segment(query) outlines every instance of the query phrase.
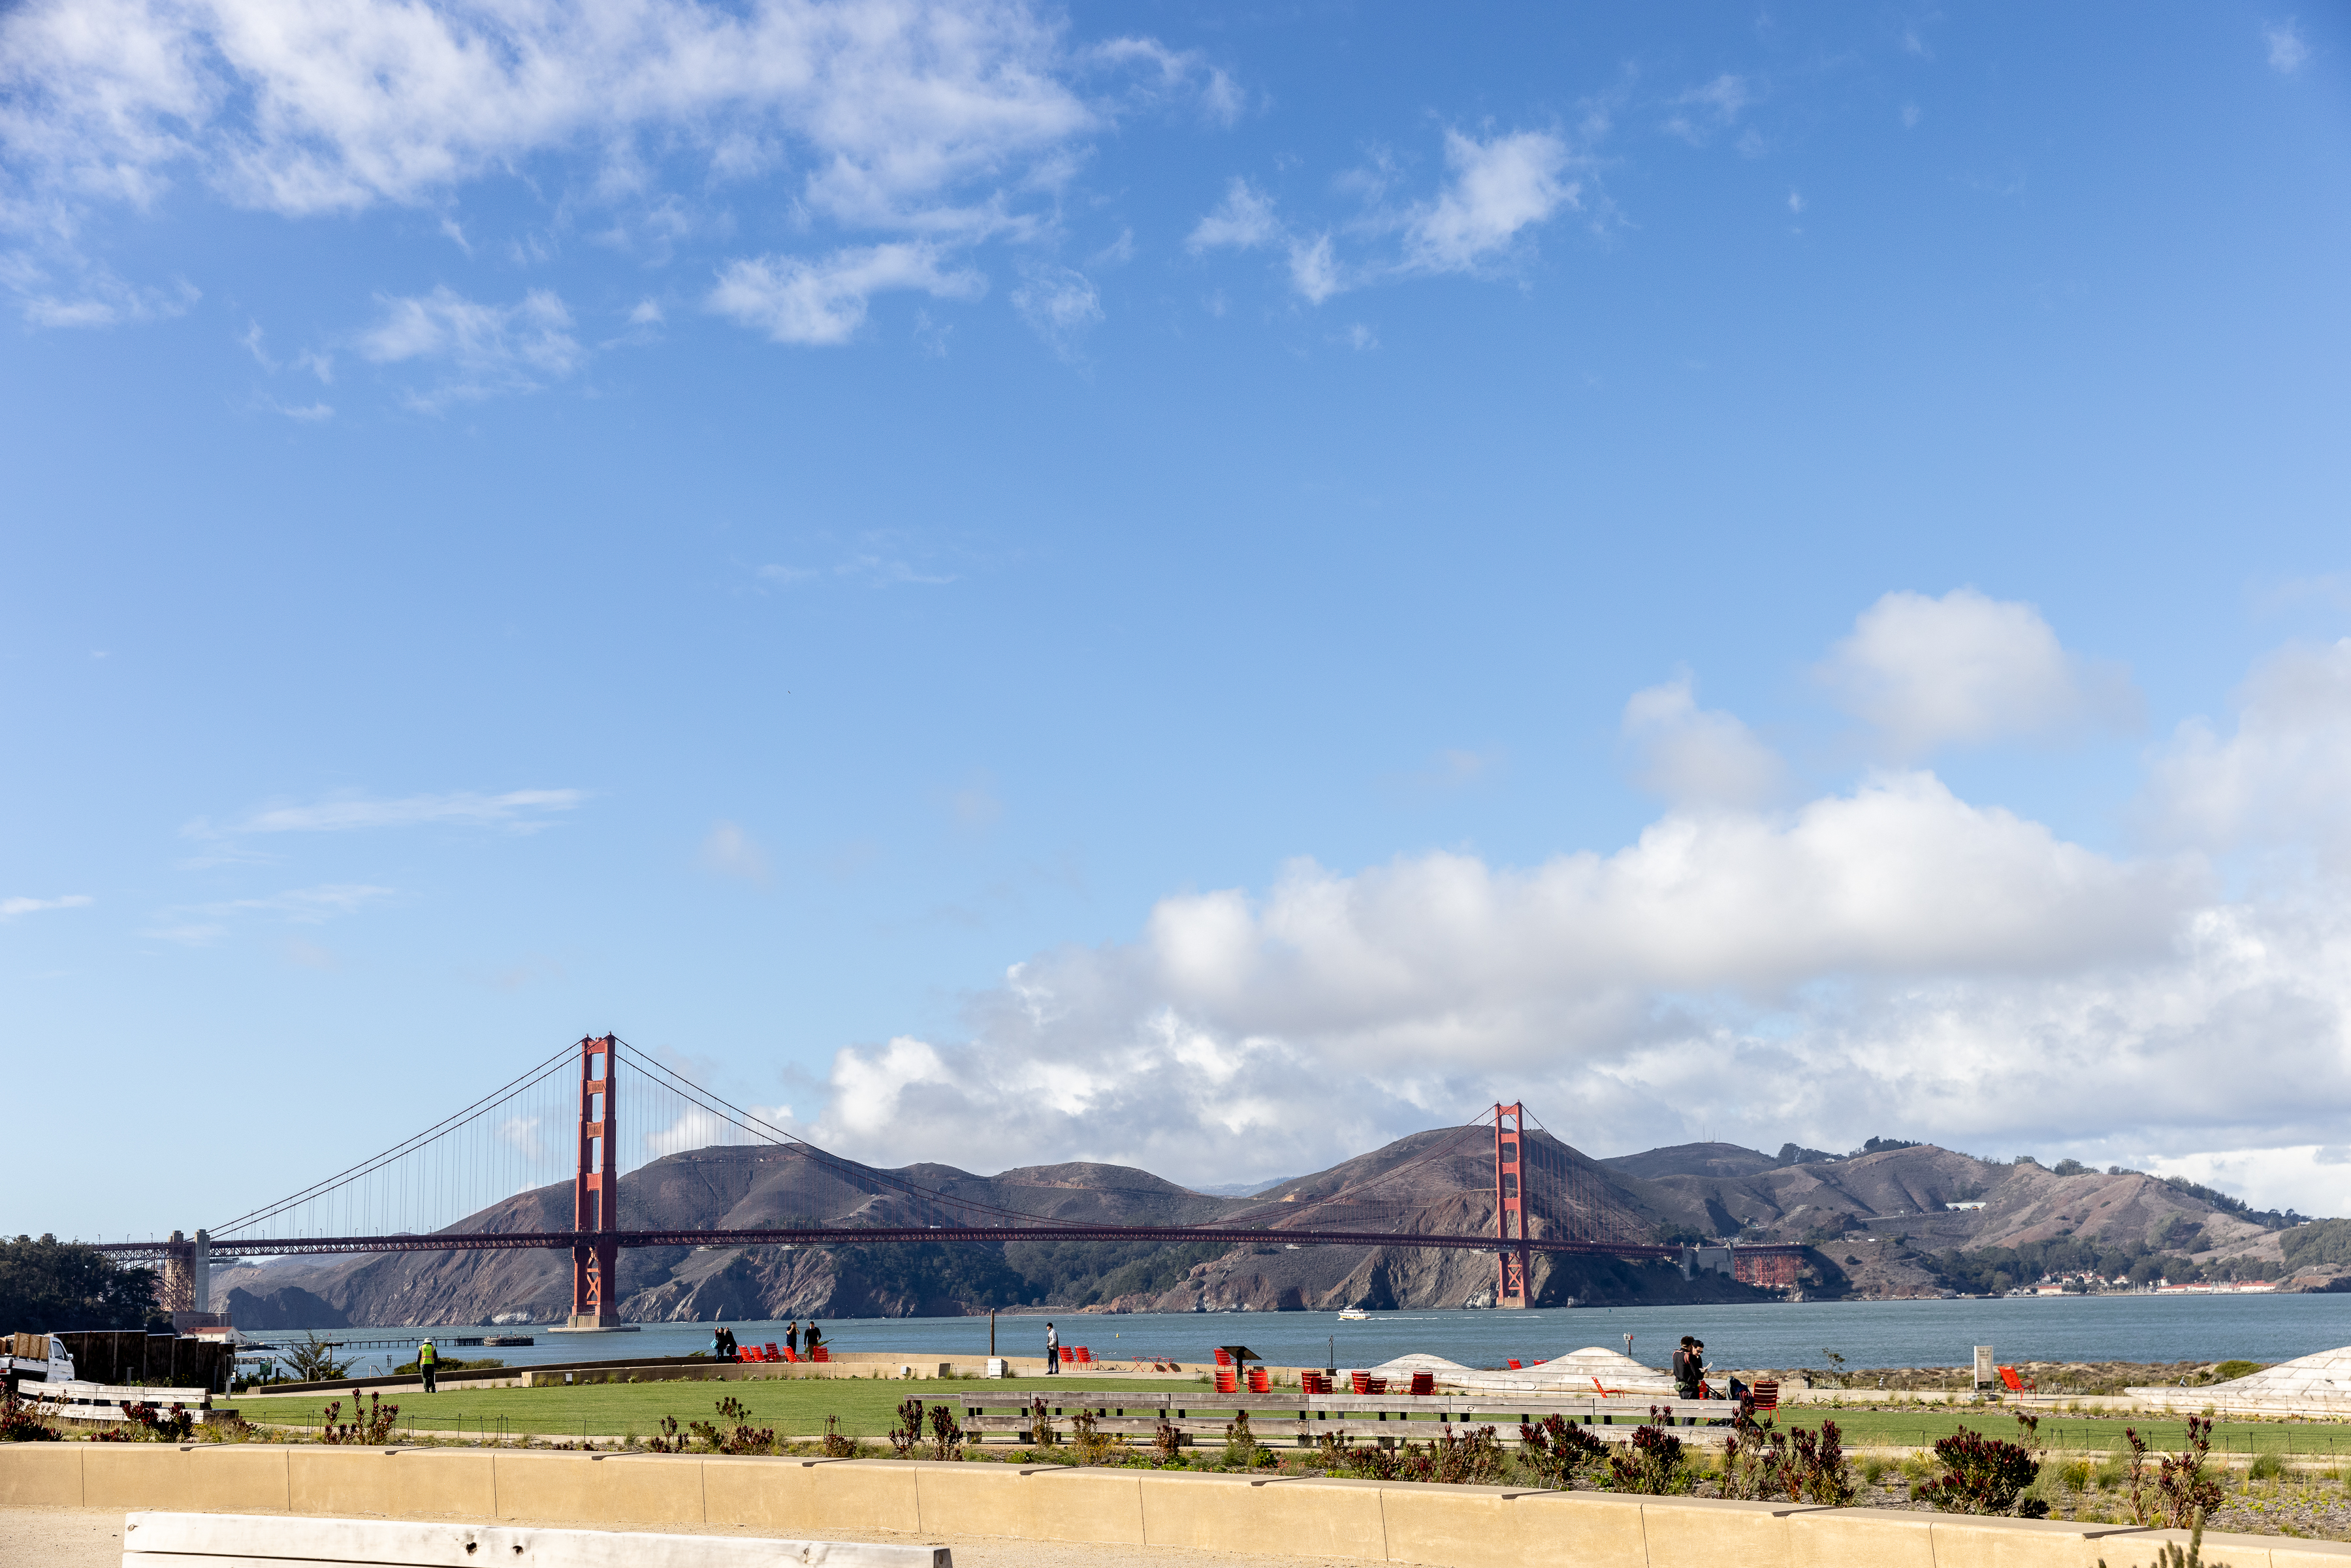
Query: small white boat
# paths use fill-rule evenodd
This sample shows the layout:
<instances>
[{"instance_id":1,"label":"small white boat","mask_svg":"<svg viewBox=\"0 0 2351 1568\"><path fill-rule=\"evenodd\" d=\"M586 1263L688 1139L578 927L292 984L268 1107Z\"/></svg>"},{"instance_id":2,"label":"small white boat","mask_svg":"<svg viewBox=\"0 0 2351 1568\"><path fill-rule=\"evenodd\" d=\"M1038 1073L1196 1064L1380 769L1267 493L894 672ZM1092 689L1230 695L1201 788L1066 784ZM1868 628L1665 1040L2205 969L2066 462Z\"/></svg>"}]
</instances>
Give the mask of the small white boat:
<instances>
[{"instance_id":1,"label":"small white boat","mask_svg":"<svg viewBox=\"0 0 2351 1568\"><path fill-rule=\"evenodd\" d=\"M1369 1321L1371 1313L1360 1308L1352 1306L1341 1311L1338 1314L1338 1320L1342 1322L1357 1322Z\"/></svg>"}]
</instances>

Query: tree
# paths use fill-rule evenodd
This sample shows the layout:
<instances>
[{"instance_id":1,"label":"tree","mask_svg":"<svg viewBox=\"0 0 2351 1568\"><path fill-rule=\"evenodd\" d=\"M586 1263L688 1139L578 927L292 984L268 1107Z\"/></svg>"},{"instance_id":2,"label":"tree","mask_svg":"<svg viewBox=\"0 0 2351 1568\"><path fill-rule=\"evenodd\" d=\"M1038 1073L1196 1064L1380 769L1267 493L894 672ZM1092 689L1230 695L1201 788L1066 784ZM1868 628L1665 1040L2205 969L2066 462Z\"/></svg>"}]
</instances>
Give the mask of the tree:
<instances>
[{"instance_id":1,"label":"tree","mask_svg":"<svg viewBox=\"0 0 2351 1568\"><path fill-rule=\"evenodd\" d=\"M47 1233L37 1239L23 1235L0 1246L0 1328L12 1332L41 1333L144 1328L159 1316L155 1302L156 1275L151 1268L125 1268L90 1246L60 1242Z\"/></svg>"}]
</instances>

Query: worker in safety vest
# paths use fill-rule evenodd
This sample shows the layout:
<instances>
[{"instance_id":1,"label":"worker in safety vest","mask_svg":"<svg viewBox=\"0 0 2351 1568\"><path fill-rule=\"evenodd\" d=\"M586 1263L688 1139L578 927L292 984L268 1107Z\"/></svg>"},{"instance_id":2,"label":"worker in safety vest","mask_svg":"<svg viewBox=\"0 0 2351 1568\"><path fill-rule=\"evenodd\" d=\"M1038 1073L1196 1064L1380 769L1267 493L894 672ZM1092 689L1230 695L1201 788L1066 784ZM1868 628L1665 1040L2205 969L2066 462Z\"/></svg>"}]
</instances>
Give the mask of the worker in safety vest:
<instances>
[{"instance_id":1,"label":"worker in safety vest","mask_svg":"<svg viewBox=\"0 0 2351 1568\"><path fill-rule=\"evenodd\" d=\"M429 1338L421 1343L417 1357L423 1392L428 1394L436 1393L437 1351Z\"/></svg>"}]
</instances>

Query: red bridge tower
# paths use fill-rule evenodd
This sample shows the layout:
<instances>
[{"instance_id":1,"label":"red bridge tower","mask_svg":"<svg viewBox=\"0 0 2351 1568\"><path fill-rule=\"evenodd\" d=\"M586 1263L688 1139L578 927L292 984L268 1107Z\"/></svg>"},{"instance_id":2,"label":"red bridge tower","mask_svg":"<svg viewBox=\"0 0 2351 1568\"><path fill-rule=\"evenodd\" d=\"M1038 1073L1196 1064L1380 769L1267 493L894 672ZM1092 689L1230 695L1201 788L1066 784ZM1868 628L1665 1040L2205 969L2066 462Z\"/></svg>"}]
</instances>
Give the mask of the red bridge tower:
<instances>
[{"instance_id":1,"label":"red bridge tower","mask_svg":"<svg viewBox=\"0 0 2351 1568\"><path fill-rule=\"evenodd\" d=\"M579 1237L572 1248L572 1302L568 1327L577 1330L617 1327L618 1186L614 1160L616 1146L616 1038L609 1035L580 1040L581 1075L574 1228Z\"/></svg>"},{"instance_id":2,"label":"red bridge tower","mask_svg":"<svg viewBox=\"0 0 2351 1568\"><path fill-rule=\"evenodd\" d=\"M1494 1106L1497 1238L1506 1243L1499 1255L1499 1275L1496 1304L1498 1308L1519 1309L1531 1306L1530 1264L1524 1202L1524 1113L1522 1102Z\"/></svg>"}]
</instances>

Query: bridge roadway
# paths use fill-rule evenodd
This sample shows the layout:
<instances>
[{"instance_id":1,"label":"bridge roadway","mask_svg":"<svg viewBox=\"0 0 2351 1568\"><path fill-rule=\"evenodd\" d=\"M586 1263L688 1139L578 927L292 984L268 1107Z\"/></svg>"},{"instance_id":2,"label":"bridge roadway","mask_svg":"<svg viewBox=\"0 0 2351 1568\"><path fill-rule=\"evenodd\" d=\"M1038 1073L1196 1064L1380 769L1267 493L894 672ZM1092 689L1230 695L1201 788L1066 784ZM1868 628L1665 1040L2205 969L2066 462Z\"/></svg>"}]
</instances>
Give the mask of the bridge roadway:
<instances>
[{"instance_id":1,"label":"bridge roadway","mask_svg":"<svg viewBox=\"0 0 2351 1568\"><path fill-rule=\"evenodd\" d=\"M208 1249L213 1258L467 1250L563 1249L607 1243L625 1248L860 1245L875 1243L984 1242L1038 1239L1191 1242L1293 1246L1353 1245L1489 1252L1511 1250L1635 1259L1676 1259L1682 1251L1678 1245L1530 1238L1522 1242L1497 1237L1332 1230L1047 1224L1023 1227L907 1227L583 1231L441 1232L379 1236L287 1239L210 1238ZM171 1254L171 1242L99 1243L99 1251L135 1260L162 1260ZM1801 1254L1803 1247L1782 1244L1737 1248L1736 1252L1756 1255Z\"/></svg>"}]
</instances>

